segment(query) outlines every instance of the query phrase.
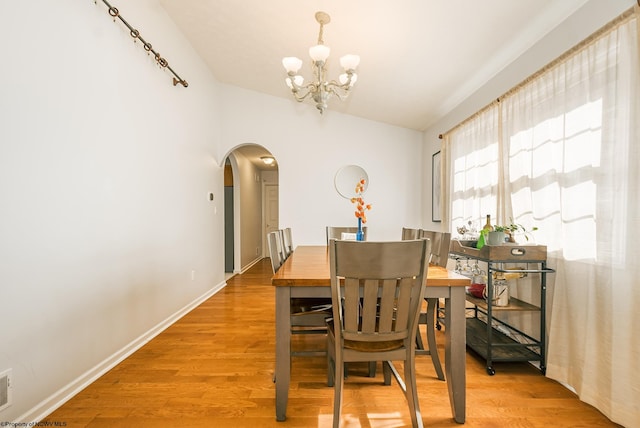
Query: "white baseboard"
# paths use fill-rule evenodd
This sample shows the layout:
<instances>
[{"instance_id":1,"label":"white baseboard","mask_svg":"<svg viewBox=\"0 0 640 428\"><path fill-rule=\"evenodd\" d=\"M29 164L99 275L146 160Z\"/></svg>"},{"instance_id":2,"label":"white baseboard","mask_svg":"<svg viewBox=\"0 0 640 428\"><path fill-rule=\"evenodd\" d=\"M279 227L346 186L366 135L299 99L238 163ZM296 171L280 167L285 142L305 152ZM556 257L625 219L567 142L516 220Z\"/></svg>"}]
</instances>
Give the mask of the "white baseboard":
<instances>
[{"instance_id":1,"label":"white baseboard","mask_svg":"<svg viewBox=\"0 0 640 428\"><path fill-rule=\"evenodd\" d=\"M249 270L252 267L263 259L265 257L260 256L255 259L247 264L246 266L242 268L240 273L242 274Z\"/></svg>"},{"instance_id":2,"label":"white baseboard","mask_svg":"<svg viewBox=\"0 0 640 428\"><path fill-rule=\"evenodd\" d=\"M55 393L21 416L15 423L19 423L23 421L33 422L42 420L97 379L143 346L193 309L212 296L226 286L226 282L222 282L217 285L144 333L124 347Z\"/></svg>"}]
</instances>

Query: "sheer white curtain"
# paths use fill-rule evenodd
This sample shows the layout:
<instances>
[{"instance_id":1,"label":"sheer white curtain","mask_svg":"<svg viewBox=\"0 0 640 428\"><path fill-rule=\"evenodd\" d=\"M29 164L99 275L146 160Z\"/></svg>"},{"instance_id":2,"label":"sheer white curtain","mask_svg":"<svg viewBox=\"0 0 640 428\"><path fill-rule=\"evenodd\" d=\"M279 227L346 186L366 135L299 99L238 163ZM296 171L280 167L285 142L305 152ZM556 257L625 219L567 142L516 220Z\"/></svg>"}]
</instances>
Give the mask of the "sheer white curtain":
<instances>
[{"instance_id":1,"label":"sheer white curtain","mask_svg":"<svg viewBox=\"0 0 640 428\"><path fill-rule=\"evenodd\" d=\"M499 104L500 112L481 119L491 122L497 115L501 135L488 137L484 127L465 130L469 123L450 133L446 138L452 189L450 224L455 227L477 212L467 207L485 208L482 201L496 202L504 211L503 216L512 216L517 223L538 227L535 238L548 247L549 265L557 270L550 276L548 332L547 375L575 389L581 399L595 406L615 422L631 427L640 425L640 335L640 165L640 82L638 8L635 11L571 56L506 96ZM475 171L488 163L475 161L473 167L458 168L470 155L493 145L500 148L500 163L495 163L501 186L483 184L475 191L466 186L475 186ZM479 196L481 201L468 201ZM493 199L486 192L495 192Z\"/></svg>"},{"instance_id":2,"label":"sheer white curtain","mask_svg":"<svg viewBox=\"0 0 640 428\"><path fill-rule=\"evenodd\" d=\"M499 146L498 110L497 106L492 106L467 121L453 132L446 136L441 150L442 154L445 190L442 194L448 197L448 207L443 216L443 221L449 224L458 226L467 225L470 221L472 226L481 228L485 221L485 216L490 214L495 221L499 180L498 156Z\"/></svg>"}]
</instances>

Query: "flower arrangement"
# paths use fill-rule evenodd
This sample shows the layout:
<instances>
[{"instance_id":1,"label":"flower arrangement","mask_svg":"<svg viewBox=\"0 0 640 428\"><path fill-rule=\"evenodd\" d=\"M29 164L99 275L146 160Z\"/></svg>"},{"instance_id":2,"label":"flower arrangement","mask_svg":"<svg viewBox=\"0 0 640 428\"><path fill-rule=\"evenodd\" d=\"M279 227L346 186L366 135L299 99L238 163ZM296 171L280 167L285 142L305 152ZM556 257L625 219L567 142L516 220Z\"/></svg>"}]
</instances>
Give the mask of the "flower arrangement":
<instances>
[{"instance_id":1,"label":"flower arrangement","mask_svg":"<svg viewBox=\"0 0 640 428\"><path fill-rule=\"evenodd\" d=\"M350 199L352 203L356 204L355 217L361 219L362 223L366 223L366 211L371 209L371 204L365 204L364 200L362 195L365 189L366 179L362 179L356 184L355 190L356 196Z\"/></svg>"}]
</instances>

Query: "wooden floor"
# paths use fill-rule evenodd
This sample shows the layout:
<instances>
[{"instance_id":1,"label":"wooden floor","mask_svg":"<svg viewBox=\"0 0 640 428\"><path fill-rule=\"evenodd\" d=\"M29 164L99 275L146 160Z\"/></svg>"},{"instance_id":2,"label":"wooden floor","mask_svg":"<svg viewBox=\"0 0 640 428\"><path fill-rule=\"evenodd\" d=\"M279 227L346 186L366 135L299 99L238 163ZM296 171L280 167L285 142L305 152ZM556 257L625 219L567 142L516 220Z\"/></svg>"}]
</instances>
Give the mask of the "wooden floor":
<instances>
[{"instance_id":1,"label":"wooden floor","mask_svg":"<svg viewBox=\"0 0 640 428\"><path fill-rule=\"evenodd\" d=\"M48 417L46 422L65 423L67 427L253 427L325 427L331 424L333 389L326 386L326 360L321 357L294 357L286 422L275 422L275 389L272 380L274 365L274 288L270 285L271 271L269 260L265 259L244 274L231 277L226 288L202 304L80 393ZM486 374L483 360L467 352L467 420L464 426L469 428L598 427L617 427L594 408L578 400L575 395L557 383L545 377L528 363L497 363L495 377ZM382 386L381 369L376 379L360 376L364 368L352 367L344 388L343 427L398 427L411 426L404 395L394 381L391 386ZM438 381L429 357L422 356L418 358L418 389L425 427L458 427L452 418L445 382ZM443 360L443 333L438 331L439 352ZM296 346L310 345L297 340Z\"/></svg>"}]
</instances>

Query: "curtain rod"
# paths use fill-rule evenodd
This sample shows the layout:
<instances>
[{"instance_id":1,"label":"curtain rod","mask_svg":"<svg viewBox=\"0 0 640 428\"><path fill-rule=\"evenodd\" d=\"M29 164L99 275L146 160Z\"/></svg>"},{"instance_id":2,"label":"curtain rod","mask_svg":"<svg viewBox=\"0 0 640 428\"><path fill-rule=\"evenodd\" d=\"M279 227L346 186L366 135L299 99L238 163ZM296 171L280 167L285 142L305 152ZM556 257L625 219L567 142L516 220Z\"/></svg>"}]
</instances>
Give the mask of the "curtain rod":
<instances>
[{"instance_id":1,"label":"curtain rod","mask_svg":"<svg viewBox=\"0 0 640 428\"><path fill-rule=\"evenodd\" d=\"M188 87L188 83L179 77L177 73L168 65L168 61L152 48L152 45L148 42L140 35L139 31L133 28L120 14L118 9L114 7L106 0L101 0L108 8L109 15L112 16L115 22L116 17L130 30L130 36L134 39L134 43L138 39L142 42L145 50L146 51L154 54L154 57L160 67L168 69L175 77L173 79L173 85L176 86L179 82L184 88ZM94 0L95 4L98 0Z\"/></svg>"},{"instance_id":2,"label":"curtain rod","mask_svg":"<svg viewBox=\"0 0 640 428\"><path fill-rule=\"evenodd\" d=\"M438 135L438 139L443 139L445 135L450 133L481 114L535 79L551 69L594 42L598 38L611 31L624 22L634 16L637 8L640 15L640 0L637 0L638 6L633 6L586 38L573 47L566 51L558 57L513 87L493 101L459 123L444 133Z\"/></svg>"}]
</instances>

